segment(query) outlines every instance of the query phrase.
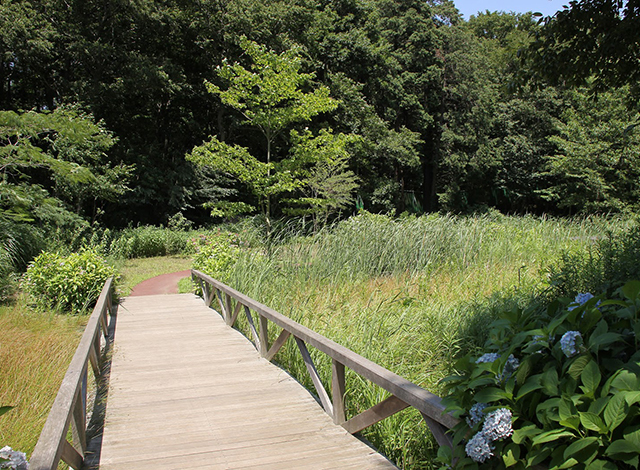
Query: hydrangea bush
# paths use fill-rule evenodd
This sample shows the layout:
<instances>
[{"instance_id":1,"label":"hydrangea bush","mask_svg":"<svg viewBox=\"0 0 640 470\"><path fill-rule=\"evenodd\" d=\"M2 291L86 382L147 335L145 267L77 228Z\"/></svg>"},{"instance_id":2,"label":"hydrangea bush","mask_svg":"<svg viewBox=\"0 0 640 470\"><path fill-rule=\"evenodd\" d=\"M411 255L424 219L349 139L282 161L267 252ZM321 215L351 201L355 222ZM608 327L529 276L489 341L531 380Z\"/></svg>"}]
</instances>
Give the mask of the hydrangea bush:
<instances>
[{"instance_id":1,"label":"hydrangea bush","mask_svg":"<svg viewBox=\"0 0 640 470\"><path fill-rule=\"evenodd\" d=\"M611 299L604 300L587 293L578 295L573 301L568 299L555 301L544 310L540 307L508 312L492 324L490 337L480 358L465 356L456 363L458 374L444 379L449 394L443 400L449 411L462 420L453 430L454 450L442 446L438 454L444 468L474 469L479 468L511 469L542 468L548 469L609 470L638 468L640 452L640 365L639 339L640 282L634 280L618 290Z\"/></svg>"}]
</instances>

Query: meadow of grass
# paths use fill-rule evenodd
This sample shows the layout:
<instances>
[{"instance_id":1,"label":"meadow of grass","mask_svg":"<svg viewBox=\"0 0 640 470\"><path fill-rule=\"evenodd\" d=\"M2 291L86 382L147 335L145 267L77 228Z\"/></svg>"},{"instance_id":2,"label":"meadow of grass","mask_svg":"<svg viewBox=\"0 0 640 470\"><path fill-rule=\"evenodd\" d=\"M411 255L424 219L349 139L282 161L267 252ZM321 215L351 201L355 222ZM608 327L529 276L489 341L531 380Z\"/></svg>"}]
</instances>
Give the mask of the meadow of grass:
<instances>
[{"instance_id":1,"label":"meadow of grass","mask_svg":"<svg viewBox=\"0 0 640 470\"><path fill-rule=\"evenodd\" d=\"M524 306L538 298L548 289L548 267L562 252L587 250L598 238L622 229L626 222L601 219L560 220L528 217L481 216L473 217L432 216L394 220L388 217L366 214L343 222L312 237L294 237L273 249L271 257L252 251L247 252L236 265L229 282L233 287L383 366L436 393L443 392L439 380L451 373L454 359L459 353L481 349L486 338L488 325L501 312L519 305ZM425 427L416 413L404 412L371 428L365 435L380 449L404 468L432 468L433 444L425 434ZM352 375L348 379L347 405L352 415L373 405L385 397L384 392ZM290 342L275 359L312 390L294 343ZM326 383L330 376L330 362L321 355L314 355Z\"/></svg>"},{"instance_id":2,"label":"meadow of grass","mask_svg":"<svg viewBox=\"0 0 640 470\"><path fill-rule=\"evenodd\" d=\"M28 308L18 299L13 304L0 306L0 405L15 407L0 418L0 446L7 445L30 455L33 450L86 324L89 316L77 316L36 313Z\"/></svg>"},{"instance_id":3,"label":"meadow of grass","mask_svg":"<svg viewBox=\"0 0 640 470\"><path fill-rule=\"evenodd\" d=\"M609 232L616 233L627 227L628 221L599 218L573 220L499 216L458 217L439 215L393 219L383 216L363 214L322 230L314 236L307 236L303 225L284 224L278 238L267 246L256 221L247 220L227 228L243 241L242 257L229 275L229 285L383 366L436 393L443 391L438 381L450 373L457 354L482 348L490 321L503 311L517 305L525 306L549 290L548 268L564 253L584 254ZM0 418L0 444L31 453L88 317L40 314L29 311L18 298L14 303L0 307L0 404L17 407ZM403 468L433 468L434 445L418 415L407 410L367 430L366 437ZM188 269L192 263L187 257L171 256L125 259L116 262L121 275L118 288L120 296L127 296L134 285L157 275ZM347 405L350 416L386 398L385 392L347 371ZM275 360L312 390L294 343L290 340ZM165 237L146 227L136 232L136 246L149 246L147 235L162 248L168 240L207 236L207 231ZM326 358L311 350L323 378L328 383L330 365ZM189 281L181 283L181 292L189 290ZM150 256L151 249L138 256Z\"/></svg>"}]
</instances>

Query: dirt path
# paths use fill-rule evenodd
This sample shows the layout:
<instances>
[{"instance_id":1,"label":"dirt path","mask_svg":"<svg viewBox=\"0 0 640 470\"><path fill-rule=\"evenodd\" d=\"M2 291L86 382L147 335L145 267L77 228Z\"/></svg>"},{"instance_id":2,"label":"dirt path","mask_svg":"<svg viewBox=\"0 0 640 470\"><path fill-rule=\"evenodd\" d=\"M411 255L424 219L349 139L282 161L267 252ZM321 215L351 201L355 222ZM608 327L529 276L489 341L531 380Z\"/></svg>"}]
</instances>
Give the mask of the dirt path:
<instances>
[{"instance_id":1,"label":"dirt path","mask_svg":"<svg viewBox=\"0 0 640 470\"><path fill-rule=\"evenodd\" d=\"M177 272L165 274L148 279L134 286L129 296L139 296L163 294L178 294L178 282L179 280L190 276L190 270L186 270Z\"/></svg>"}]
</instances>

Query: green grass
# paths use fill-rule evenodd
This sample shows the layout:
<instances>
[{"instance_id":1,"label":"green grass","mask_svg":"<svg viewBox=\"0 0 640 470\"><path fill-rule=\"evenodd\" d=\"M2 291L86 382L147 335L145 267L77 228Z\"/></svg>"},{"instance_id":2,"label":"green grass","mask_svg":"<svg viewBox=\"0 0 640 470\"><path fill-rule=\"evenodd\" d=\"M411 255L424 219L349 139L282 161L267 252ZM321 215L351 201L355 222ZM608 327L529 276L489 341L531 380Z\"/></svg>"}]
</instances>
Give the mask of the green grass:
<instances>
[{"instance_id":1,"label":"green grass","mask_svg":"<svg viewBox=\"0 0 640 470\"><path fill-rule=\"evenodd\" d=\"M88 316L59 315L34 313L19 300L15 304L8 306L0 306L0 405L15 406L12 410L0 417L0 446L7 445L28 455L32 452L86 324Z\"/></svg>"},{"instance_id":2,"label":"green grass","mask_svg":"<svg viewBox=\"0 0 640 470\"><path fill-rule=\"evenodd\" d=\"M627 222L602 219L559 220L530 217L469 217L433 216L395 220L383 216L365 215L344 222L313 237L295 237L274 249L272 258L249 251L236 266L229 283L233 287L383 366L436 393L443 391L438 381L451 373L454 358L462 352L480 349L486 338L488 324L502 311L514 305L526 305L548 289L547 272L549 264L565 250L585 250L608 231L618 232ZM415 413L404 412L371 428L365 436L403 468L431 468L435 445L425 436L424 425ZM352 375L349 379L347 403L352 415L377 403L385 395L382 391ZM290 343L275 359L312 390L294 344ZM330 362L320 354L313 354L325 382L329 382Z\"/></svg>"}]
</instances>

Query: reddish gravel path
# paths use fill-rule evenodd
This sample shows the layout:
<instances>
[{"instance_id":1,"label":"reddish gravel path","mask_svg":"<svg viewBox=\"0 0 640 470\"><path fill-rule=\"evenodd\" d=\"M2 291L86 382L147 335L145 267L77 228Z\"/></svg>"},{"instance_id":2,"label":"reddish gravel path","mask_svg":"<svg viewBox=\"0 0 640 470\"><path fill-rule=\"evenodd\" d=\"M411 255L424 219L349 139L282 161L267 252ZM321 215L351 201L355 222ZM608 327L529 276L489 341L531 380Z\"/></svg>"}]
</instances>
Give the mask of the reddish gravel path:
<instances>
[{"instance_id":1,"label":"reddish gravel path","mask_svg":"<svg viewBox=\"0 0 640 470\"><path fill-rule=\"evenodd\" d=\"M183 278L191 276L190 270L181 271L157 276L146 280L134 286L129 296L139 296L163 294L178 294L178 281Z\"/></svg>"}]
</instances>

